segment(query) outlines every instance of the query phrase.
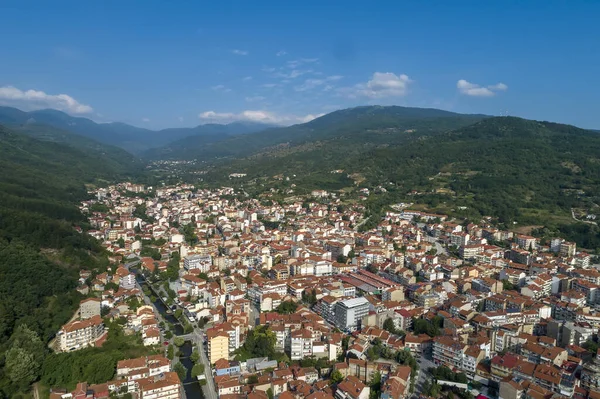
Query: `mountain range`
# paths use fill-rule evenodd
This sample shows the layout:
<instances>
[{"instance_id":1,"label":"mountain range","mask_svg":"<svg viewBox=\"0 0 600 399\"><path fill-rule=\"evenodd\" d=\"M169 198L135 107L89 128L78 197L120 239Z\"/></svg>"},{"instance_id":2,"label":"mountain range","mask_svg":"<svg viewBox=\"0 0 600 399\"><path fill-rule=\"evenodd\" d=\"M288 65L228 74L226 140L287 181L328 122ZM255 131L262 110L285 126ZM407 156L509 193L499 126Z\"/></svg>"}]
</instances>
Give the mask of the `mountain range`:
<instances>
[{"instance_id":1,"label":"mountain range","mask_svg":"<svg viewBox=\"0 0 600 399\"><path fill-rule=\"evenodd\" d=\"M201 136L205 135L214 139L224 139L230 136L255 132L272 126L273 125L251 122L236 122L224 125L220 124L207 124L189 128L172 128L155 131L118 122L112 123L97 123L89 119L81 117L74 117L63 112L50 109L39 110L27 112L14 108L0 106L0 124L10 127L24 127L31 124L46 125L81 135L95 140L102 143L120 147L131 153L138 155L150 149L164 146L172 142L186 137Z\"/></svg>"}]
</instances>

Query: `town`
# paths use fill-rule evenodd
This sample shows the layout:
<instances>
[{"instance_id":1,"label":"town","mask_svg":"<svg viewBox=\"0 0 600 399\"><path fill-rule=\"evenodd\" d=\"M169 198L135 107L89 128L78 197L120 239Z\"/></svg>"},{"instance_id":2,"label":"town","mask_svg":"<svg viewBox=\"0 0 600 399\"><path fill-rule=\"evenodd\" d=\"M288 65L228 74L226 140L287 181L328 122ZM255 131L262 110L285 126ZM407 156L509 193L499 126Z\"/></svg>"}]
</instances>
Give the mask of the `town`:
<instances>
[{"instance_id":1,"label":"town","mask_svg":"<svg viewBox=\"0 0 600 399\"><path fill-rule=\"evenodd\" d=\"M362 202L347 203L341 194L317 189L305 197L274 202L270 191L255 199L234 188L198 189L190 184L156 187L122 183L90 192L94 199L82 202L79 210L88 217L89 227L82 231L97 239L111 255L106 270L81 270L78 291L86 297L69 323L62 327L50 345L57 353L107 345L115 331L136 338L148 350L139 357L119 360L112 379L95 385L81 380L73 392L60 386L52 387L51 398L120 398L293 399L392 399L452 397L469 398L600 398L600 352L598 348L600 273L593 256L558 237L548 241L495 227L491 219L467 222L412 209L409 203L392 207L372 230L360 229L367 219Z\"/></svg>"}]
</instances>

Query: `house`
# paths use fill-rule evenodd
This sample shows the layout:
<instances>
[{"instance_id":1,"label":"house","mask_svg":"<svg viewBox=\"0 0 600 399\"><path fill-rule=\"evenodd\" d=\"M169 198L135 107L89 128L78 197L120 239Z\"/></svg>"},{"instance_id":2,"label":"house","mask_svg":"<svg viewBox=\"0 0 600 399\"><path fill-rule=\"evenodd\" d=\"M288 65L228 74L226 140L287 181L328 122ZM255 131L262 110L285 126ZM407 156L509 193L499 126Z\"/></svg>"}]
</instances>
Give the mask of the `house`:
<instances>
[{"instance_id":1,"label":"house","mask_svg":"<svg viewBox=\"0 0 600 399\"><path fill-rule=\"evenodd\" d=\"M410 397L410 378L412 369L408 366L399 366L394 373L392 373L386 381L381 385L381 399L406 399Z\"/></svg>"},{"instance_id":2,"label":"house","mask_svg":"<svg viewBox=\"0 0 600 399\"><path fill-rule=\"evenodd\" d=\"M335 394L335 399L368 399L370 394L370 388L364 384L357 378L353 376L347 376L343 381L338 384Z\"/></svg>"}]
</instances>

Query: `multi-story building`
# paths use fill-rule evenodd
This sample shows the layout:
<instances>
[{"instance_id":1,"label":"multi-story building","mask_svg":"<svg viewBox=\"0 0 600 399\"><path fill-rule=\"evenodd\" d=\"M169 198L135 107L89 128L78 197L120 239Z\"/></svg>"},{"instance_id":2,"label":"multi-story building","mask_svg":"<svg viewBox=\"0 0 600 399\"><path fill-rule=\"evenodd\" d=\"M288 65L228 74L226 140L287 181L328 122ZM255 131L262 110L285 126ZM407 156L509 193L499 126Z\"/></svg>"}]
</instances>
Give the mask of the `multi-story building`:
<instances>
[{"instance_id":1,"label":"multi-story building","mask_svg":"<svg viewBox=\"0 0 600 399\"><path fill-rule=\"evenodd\" d=\"M195 269L200 273L205 273L209 270L212 265L212 255L192 255L184 258L184 268L187 270L191 270Z\"/></svg>"},{"instance_id":2,"label":"multi-story building","mask_svg":"<svg viewBox=\"0 0 600 399\"><path fill-rule=\"evenodd\" d=\"M560 247L559 252L561 256L566 257L571 257L575 255L576 249L576 243L572 242L563 241L560 245Z\"/></svg>"},{"instance_id":3,"label":"multi-story building","mask_svg":"<svg viewBox=\"0 0 600 399\"><path fill-rule=\"evenodd\" d=\"M433 360L436 365L444 365L452 369L462 369L464 355L467 348L467 345L460 342L449 336L440 336L433 339Z\"/></svg>"},{"instance_id":4,"label":"multi-story building","mask_svg":"<svg viewBox=\"0 0 600 399\"><path fill-rule=\"evenodd\" d=\"M293 331L287 336L290 341L290 360L299 360L312 355L312 351L313 337L309 330L302 329Z\"/></svg>"},{"instance_id":5,"label":"multi-story building","mask_svg":"<svg viewBox=\"0 0 600 399\"><path fill-rule=\"evenodd\" d=\"M181 382L176 372L170 371L153 376L138 380L139 390L139 399L180 399L183 389L182 390Z\"/></svg>"},{"instance_id":6,"label":"multi-story building","mask_svg":"<svg viewBox=\"0 0 600 399\"><path fill-rule=\"evenodd\" d=\"M517 245L521 248L527 250L535 250L537 247L537 240L535 237L523 235L518 235L516 238Z\"/></svg>"},{"instance_id":7,"label":"multi-story building","mask_svg":"<svg viewBox=\"0 0 600 399\"><path fill-rule=\"evenodd\" d=\"M353 331L361 328L362 324L362 318L369 314L370 305L369 301L363 297L359 297L337 302L335 309L335 323L338 328L348 331Z\"/></svg>"},{"instance_id":8,"label":"multi-story building","mask_svg":"<svg viewBox=\"0 0 600 399\"><path fill-rule=\"evenodd\" d=\"M62 327L58 334L59 335L60 349L63 351L67 351L78 350L89 346L93 346L98 339L104 334L104 324L99 314L88 319L79 321L79 320L74 321L67 324Z\"/></svg>"},{"instance_id":9,"label":"multi-story building","mask_svg":"<svg viewBox=\"0 0 600 399\"><path fill-rule=\"evenodd\" d=\"M88 298L80 301L79 314L81 319L87 319L91 318L95 316L101 316L101 300L98 298Z\"/></svg>"},{"instance_id":10,"label":"multi-story building","mask_svg":"<svg viewBox=\"0 0 600 399\"><path fill-rule=\"evenodd\" d=\"M210 363L213 364L220 359L229 359L229 335L227 332L214 328L207 330L206 333L208 355Z\"/></svg>"}]
</instances>

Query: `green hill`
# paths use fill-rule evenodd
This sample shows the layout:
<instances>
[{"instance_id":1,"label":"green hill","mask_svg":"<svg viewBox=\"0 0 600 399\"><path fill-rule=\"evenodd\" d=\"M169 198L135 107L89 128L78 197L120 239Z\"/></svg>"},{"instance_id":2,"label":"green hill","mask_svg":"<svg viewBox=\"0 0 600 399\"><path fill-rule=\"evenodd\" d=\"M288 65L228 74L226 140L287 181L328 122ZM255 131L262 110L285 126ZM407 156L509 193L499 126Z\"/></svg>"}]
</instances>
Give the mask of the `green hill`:
<instances>
[{"instance_id":1,"label":"green hill","mask_svg":"<svg viewBox=\"0 0 600 399\"><path fill-rule=\"evenodd\" d=\"M95 143L88 139L53 130L37 130L30 126L27 134L0 127L0 226L0 353L4 353L17 338L11 335L20 324L25 324L45 342L71 317L81 298L75 289L79 268L104 267L108 264L107 257L99 243L87 235L76 232L75 226L86 227L86 220L76 207L80 200L87 198L86 184L103 184L114 179L125 179L140 172L143 166L130 155L121 150ZM26 389L27 384L11 380L10 373L3 369L0 372L0 397L14 397L18 391ZM43 359L43 351L39 353Z\"/></svg>"},{"instance_id":2,"label":"green hill","mask_svg":"<svg viewBox=\"0 0 600 399\"><path fill-rule=\"evenodd\" d=\"M354 137L354 144L369 144L373 135L381 133L388 134L382 142L398 139L392 135L415 130L420 134L433 131L441 131L461 127L482 119L483 115L464 115L436 109L414 108L395 106L365 106L336 111L309 122L288 127L272 128L249 134L244 134L217 141L205 141L188 142L178 150L166 150L161 153L154 152L144 154L151 158L167 153L171 159L200 159L204 160L242 157L260 153L274 152L300 145L313 143L338 137Z\"/></svg>"}]
</instances>

